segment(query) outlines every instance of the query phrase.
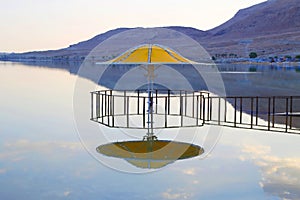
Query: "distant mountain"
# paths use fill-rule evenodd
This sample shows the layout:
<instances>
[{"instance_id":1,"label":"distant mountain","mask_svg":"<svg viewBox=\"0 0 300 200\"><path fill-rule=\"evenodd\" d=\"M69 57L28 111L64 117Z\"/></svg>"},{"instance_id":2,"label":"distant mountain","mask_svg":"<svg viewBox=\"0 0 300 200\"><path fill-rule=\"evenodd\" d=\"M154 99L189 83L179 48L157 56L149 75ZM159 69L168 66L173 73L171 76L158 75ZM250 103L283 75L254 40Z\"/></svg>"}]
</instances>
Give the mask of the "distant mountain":
<instances>
[{"instance_id":1,"label":"distant mountain","mask_svg":"<svg viewBox=\"0 0 300 200\"><path fill-rule=\"evenodd\" d=\"M234 17L225 23L209 31L213 36L218 36L222 38L239 38L252 37L265 36L271 34L275 34L293 32L300 32L300 4L299 0L271 0L258 4L249 8L243 9L238 12Z\"/></svg>"},{"instance_id":2,"label":"distant mountain","mask_svg":"<svg viewBox=\"0 0 300 200\"><path fill-rule=\"evenodd\" d=\"M299 0L270 0L239 11L234 17L225 23L215 28L208 31L212 36L204 41L208 41L206 47L212 53L236 53L243 57L243 51L245 57L251 51L255 51L261 56L272 56L277 55L279 56L300 54L300 7Z\"/></svg>"},{"instance_id":3,"label":"distant mountain","mask_svg":"<svg viewBox=\"0 0 300 200\"><path fill-rule=\"evenodd\" d=\"M193 39L197 41L201 41L203 38L211 36L211 33L206 31L199 30L191 27L174 26L170 26L168 27L164 27L166 28L180 32L187 35Z\"/></svg>"},{"instance_id":4,"label":"distant mountain","mask_svg":"<svg viewBox=\"0 0 300 200\"><path fill-rule=\"evenodd\" d=\"M89 51L94 48L100 43L112 36L116 34L120 33L124 31L130 30L130 28L120 28L112 30L106 32L102 34L100 34L94 37L93 38L86 41L80 42L76 44L70 45L71 46L67 49L69 50L85 50Z\"/></svg>"},{"instance_id":5,"label":"distant mountain","mask_svg":"<svg viewBox=\"0 0 300 200\"><path fill-rule=\"evenodd\" d=\"M197 41L213 56L225 58L232 57L248 57L250 51L257 52L260 57L293 55L300 54L300 5L299 0L270 0L239 11L234 17L225 23L217 27L207 31L202 31L194 28L188 27L172 26L167 28L183 33ZM67 48L56 50L36 52L31 52L19 54L0 55L0 59L5 60L21 59L70 60L81 60L95 47L101 42L114 35L130 29L131 28L119 28L96 36L86 41L71 45Z\"/></svg>"},{"instance_id":6,"label":"distant mountain","mask_svg":"<svg viewBox=\"0 0 300 200\"><path fill-rule=\"evenodd\" d=\"M38 51L22 53L15 53L8 55L3 56L1 57L0 55L0 59L5 60L23 60L21 59L33 60L83 60L86 55L94 48L99 44L110 37L114 35L130 29L131 28L119 28L117 29L111 30L104 33L98 35L88 40L71 45L67 48L60 49L58 50Z\"/></svg>"}]
</instances>

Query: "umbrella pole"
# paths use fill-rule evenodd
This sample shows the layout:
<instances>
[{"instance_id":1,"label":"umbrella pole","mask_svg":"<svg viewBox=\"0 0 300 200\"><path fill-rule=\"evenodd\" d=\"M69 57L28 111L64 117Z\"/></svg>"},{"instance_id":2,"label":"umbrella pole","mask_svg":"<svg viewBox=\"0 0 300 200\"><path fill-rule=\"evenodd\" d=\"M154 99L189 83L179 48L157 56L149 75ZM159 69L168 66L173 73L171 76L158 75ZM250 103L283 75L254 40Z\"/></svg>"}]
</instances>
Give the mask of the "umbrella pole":
<instances>
[{"instance_id":1,"label":"umbrella pole","mask_svg":"<svg viewBox=\"0 0 300 200\"><path fill-rule=\"evenodd\" d=\"M156 139L156 136L154 136L153 129L153 83L155 67L154 65L150 64L151 62L152 49L152 45L149 45L148 58L148 64L146 65L148 85L147 87L148 97L148 105L147 116L148 120L147 123L147 135L145 136L147 140L152 140Z\"/></svg>"},{"instance_id":2,"label":"umbrella pole","mask_svg":"<svg viewBox=\"0 0 300 200\"><path fill-rule=\"evenodd\" d=\"M147 129L147 137L148 139L152 139L154 134L153 131L153 83L151 79L150 78L149 76L148 89L147 87L148 97L148 111L147 109L148 114L147 119L148 117L147 126L148 124Z\"/></svg>"},{"instance_id":3,"label":"umbrella pole","mask_svg":"<svg viewBox=\"0 0 300 200\"><path fill-rule=\"evenodd\" d=\"M153 117L153 111L154 113L153 106L154 104L153 99L153 83L152 79L150 83L151 91L151 136L155 135L154 134L153 129L153 122L154 124Z\"/></svg>"},{"instance_id":4,"label":"umbrella pole","mask_svg":"<svg viewBox=\"0 0 300 200\"><path fill-rule=\"evenodd\" d=\"M148 82L147 87L148 99L147 104L148 102L147 117L147 134L144 139L151 140L157 139L156 138L156 136L154 136L153 127L153 83L155 66L151 65L148 65L147 68L148 73L147 76Z\"/></svg>"},{"instance_id":5,"label":"umbrella pole","mask_svg":"<svg viewBox=\"0 0 300 200\"><path fill-rule=\"evenodd\" d=\"M151 104L151 97L150 82L148 77L148 86L147 90L148 94L148 99L147 104L148 102L147 117L147 137L149 138L151 133L150 132L150 123L151 119L150 121Z\"/></svg>"}]
</instances>

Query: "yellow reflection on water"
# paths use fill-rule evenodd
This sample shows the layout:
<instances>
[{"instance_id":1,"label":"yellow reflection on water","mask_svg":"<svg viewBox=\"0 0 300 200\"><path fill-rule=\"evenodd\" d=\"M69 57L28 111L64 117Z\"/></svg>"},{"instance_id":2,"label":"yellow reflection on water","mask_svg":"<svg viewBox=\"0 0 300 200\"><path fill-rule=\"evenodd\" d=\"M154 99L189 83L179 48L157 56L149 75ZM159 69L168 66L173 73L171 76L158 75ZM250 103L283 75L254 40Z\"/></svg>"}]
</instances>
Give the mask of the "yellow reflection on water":
<instances>
[{"instance_id":1,"label":"yellow reflection on water","mask_svg":"<svg viewBox=\"0 0 300 200\"><path fill-rule=\"evenodd\" d=\"M200 155L204 153L204 149L199 146L192 144L180 142L171 141L163 140L148 140L144 141L128 141L111 143L102 145L96 148L98 152L106 156L125 159L128 162L137 167L142 168L157 169L165 166L176 161L195 157Z\"/></svg>"}]
</instances>

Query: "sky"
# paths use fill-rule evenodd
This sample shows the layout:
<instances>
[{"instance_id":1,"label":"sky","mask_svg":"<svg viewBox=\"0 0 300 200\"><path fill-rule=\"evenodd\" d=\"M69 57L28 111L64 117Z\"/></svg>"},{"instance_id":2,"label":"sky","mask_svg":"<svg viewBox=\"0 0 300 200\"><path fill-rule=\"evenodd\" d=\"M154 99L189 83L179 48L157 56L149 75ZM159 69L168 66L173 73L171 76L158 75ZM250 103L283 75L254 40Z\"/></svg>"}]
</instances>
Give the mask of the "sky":
<instances>
[{"instance_id":1,"label":"sky","mask_svg":"<svg viewBox=\"0 0 300 200\"><path fill-rule=\"evenodd\" d=\"M0 52L22 52L38 50L44 50L64 48L81 41L87 40L99 34L115 28L124 27L150 27L177 26L182 26L193 27L202 30L208 30L217 26L225 22L234 16L238 10L244 8L266 1L266 0L187 0L153 0L149 1L141 0L0 0Z\"/></svg>"}]
</instances>

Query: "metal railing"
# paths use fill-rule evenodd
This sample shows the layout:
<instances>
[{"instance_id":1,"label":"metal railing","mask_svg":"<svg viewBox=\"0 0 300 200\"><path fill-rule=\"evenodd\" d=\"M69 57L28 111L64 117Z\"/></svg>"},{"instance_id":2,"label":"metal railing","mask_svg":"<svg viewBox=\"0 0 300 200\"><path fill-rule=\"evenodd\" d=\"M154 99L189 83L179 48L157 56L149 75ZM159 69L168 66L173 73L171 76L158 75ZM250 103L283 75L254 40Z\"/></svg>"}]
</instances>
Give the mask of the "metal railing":
<instances>
[{"instance_id":1,"label":"metal railing","mask_svg":"<svg viewBox=\"0 0 300 200\"><path fill-rule=\"evenodd\" d=\"M233 127L253 129L269 131L274 131L296 133L300 133L300 96L283 96L261 97L223 97L211 96L207 98L210 103L209 120L204 122L207 124L211 124L227 126ZM230 112L228 106L232 105L231 106Z\"/></svg>"},{"instance_id":2,"label":"metal railing","mask_svg":"<svg viewBox=\"0 0 300 200\"><path fill-rule=\"evenodd\" d=\"M225 97L215 96L207 92L199 91L184 91L180 90L176 91L166 90L153 90L153 96L149 100L146 90L124 91L104 90L100 91L91 92L91 120L110 127L121 128L129 128L146 129L149 122L147 117L148 111L148 100L152 103L152 112L154 117L152 123L154 129L189 127L198 127L207 124L225 126L248 129L252 129L293 133L300 133L300 96L283 96L261 97L237 96L227 96Z\"/></svg>"},{"instance_id":3,"label":"metal railing","mask_svg":"<svg viewBox=\"0 0 300 200\"><path fill-rule=\"evenodd\" d=\"M91 120L110 127L121 128L139 128L144 129L147 127L147 123L151 123L147 121L148 107L148 101L152 102L153 113L154 117L153 124L153 129L189 127L203 126L205 118L204 116L205 110L205 96L210 95L204 92L164 90L153 90L153 97L148 98L146 90L138 90L132 91L128 90L124 91L108 90L99 91L91 92Z\"/></svg>"}]
</instances>

